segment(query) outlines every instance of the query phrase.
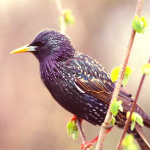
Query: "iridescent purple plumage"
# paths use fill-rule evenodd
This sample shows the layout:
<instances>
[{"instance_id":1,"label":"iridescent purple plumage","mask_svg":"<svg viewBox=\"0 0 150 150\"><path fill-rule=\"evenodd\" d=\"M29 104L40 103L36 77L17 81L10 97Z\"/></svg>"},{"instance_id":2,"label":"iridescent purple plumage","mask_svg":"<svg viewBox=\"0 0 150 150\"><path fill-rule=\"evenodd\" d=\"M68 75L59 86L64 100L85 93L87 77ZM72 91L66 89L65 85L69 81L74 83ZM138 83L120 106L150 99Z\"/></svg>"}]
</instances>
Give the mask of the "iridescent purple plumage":
<instances>
[{"instance_id":1,"label":"iridescent purple plumage","mask_svg":"<svg viewBox=\"0 0 150 150\"><path fill-rule=\"evenodd\" d=\"M40 68L41 78L44 83L54 98L63 108L81 118L86 120L91 123L95 125L101 125L104 120L107 110L115 85L111 81L109 75L103 67L96 61L92 58L84 54L77 52L73 47L68 37L56 31L50 30L44 30L38 34L34 40L29 46L37 46L36 51L31 52L36 56L40 63ZM116 117L116 126L123 128L126 120L126 113L130 110L133 100L131 97L131 94L126 93L124 89L122 88L119 94L119 99L123 101L124 112L120 112ZM135 111L143 117L145 125L150 128L150 119L142 109L137 105ZM139 133L135 129L132 133L129 128L128 132L134 134L141 147L144 148L145 144Z\"/></svg>"}]
</instances>

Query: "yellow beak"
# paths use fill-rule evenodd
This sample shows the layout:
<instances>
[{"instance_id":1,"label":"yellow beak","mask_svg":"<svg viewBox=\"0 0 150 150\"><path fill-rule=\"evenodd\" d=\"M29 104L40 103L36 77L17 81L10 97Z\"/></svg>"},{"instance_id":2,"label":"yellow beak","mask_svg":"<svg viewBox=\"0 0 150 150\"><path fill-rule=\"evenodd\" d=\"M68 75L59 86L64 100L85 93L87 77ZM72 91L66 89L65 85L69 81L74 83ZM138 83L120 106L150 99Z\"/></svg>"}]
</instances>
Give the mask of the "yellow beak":
<instances>
[{"instance_id":1,"label":"yellow beak","mask_svg":"<svg viewBox=\"0 0 150 150\"><path fill-rule=\"evenodd\" d=\"M36 51L36 49L34 49L38 46L30 46L26 45L24 46L12 51L10 54L17 53L28 52L32 51Z\"/></svg>"}]
</instances>

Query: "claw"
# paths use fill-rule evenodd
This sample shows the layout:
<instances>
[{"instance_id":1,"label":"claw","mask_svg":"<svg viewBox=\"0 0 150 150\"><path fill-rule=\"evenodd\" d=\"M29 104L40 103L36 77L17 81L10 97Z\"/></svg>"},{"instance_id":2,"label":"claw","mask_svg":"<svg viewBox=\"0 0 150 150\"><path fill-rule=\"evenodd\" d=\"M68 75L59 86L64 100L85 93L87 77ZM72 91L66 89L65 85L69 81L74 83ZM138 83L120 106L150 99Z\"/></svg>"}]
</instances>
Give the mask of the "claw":
<instances>
[{"instance_id":1,"label":"claw","mask_svg":"<svg viewBox=\"0 0 150 150\"><path fill-rule=\"evenodd\" d=\"M93 148L93 144L97 142L99 136L96 137L96 138L91 141L87 142L89 141L84 141L86 142L82 143L80 148L83 150L85 150L90 147L91 150Z\"/></svg>"},{"instance_id":2,"label":"claw","mask_svg":"<svg viewBox=\"0 0 150 150\"><path fill-rule=\"evenodd\" d=\"M90 147L91 150L93 148L93 144L97 142L99 136L96 137L96 138L91 141L87 142L89 141L84 141L86 142L82 143L80 148L83 150L85 150ZM113 126L109 126L106 132L106 134L110 132L113 128Z\"/></svg>"},{"instance_id":3,"label":"claw","mask_svg":"<svg viewBox=\"0 0 150 150\"><path fill-rule=\"evenodd\" d=\"M90 149L92 149L92 145L95 144L87 141L86 140L83 144L82 143L80 148L83 150L85 150L90 147Z\"/></svg>"}]
</instances>

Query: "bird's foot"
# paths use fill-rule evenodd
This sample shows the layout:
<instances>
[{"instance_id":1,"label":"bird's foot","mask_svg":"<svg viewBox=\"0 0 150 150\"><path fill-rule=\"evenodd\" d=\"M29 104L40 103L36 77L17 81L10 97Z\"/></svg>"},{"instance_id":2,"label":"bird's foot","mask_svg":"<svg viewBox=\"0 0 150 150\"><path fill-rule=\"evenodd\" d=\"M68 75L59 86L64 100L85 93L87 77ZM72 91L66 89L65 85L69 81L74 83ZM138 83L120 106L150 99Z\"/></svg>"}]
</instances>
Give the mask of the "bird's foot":
<instances>
[{"instance_id":1,"label":"bird's foot","mask_svg":"<svg viewBox=\"0 0 150 150\"><path fill-rule=\"evenodd\" d=\"M86 142L82 143L80 148L83 150L86 150L88 148L92 149L93 144L97 142L99 136L98 136L92 140L88 142L89 141L84 141Z\"/></svg>"},{"instance_id":2,"label":"bird's foot","mask_svg":"<svg viewBox=\"0 0 150 150\"><path fill-rule=\"evenodd\" d=\"M76 120L78 117L75 115L74 114L70 121L72 122Z\"/></svg>"},{"instance_id":3,"label":"bird's foot","mask_svg":"<svg viewBox=\"0 0 150 150\"><path fill-rule=\"evenodd\" d=\"M111 124L107 129L106 134L110 132L111 130L112 132L113 127Z\"/></svg>"},{"instance_id":4,"label":"bird's foot","mask_svg":"<svg viewBox=\"0 0 150 150\"><path fill-rule=\"evenodd\" d=\"M73 115L73 116L70 121L72 122L77 120L75 119L79 118L75 115ZM80 121L82 124L82 119L80 117Z\"/></svg>"},{"instance_id":5,"label":"bird's foot","mask_svg":"<svg viewBox=\"0 0 150 150\"><path fill-rule=\"evenodd\" d=\"M98 141L98 137L100 136L98 136L92 140L88 142L89 141L84 141L86 142L82 143L80 148L83 150L87 150L85 149L90 148L91 149L93 145L94 144ZM106 134L110 132L113 128L113 126L111 126L107 129Z\"/></svg>"}]
</instances>

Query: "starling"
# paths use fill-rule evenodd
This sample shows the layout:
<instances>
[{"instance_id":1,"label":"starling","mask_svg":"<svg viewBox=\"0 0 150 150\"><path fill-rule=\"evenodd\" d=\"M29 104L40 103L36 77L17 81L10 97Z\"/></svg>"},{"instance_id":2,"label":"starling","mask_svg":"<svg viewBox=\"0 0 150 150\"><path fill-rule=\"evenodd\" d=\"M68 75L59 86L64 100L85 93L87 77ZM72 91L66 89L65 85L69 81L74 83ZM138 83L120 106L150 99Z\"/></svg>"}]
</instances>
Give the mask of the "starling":
<instances>
[{"instance_id":1,"label":"starling","mask_svg":"<svg viewBox=\"0 0 150 150\"><path fill-rule=\"evenodd\" d=\"M64 108L68 111L80 118L84 119L94 125L101 125L103 122L107 112L115 85L111 80L109 75L103 67L95 60L89 56L86 55L75 50L71 43L70 39L66 36L57 31L51 30L44 30L39 32L31 44L25 46L15 50L10 53L30 52L38 59L40 66L40 72L41 78L43 82L55 100ZM119 128L123 128L125 124L126 118L126 114L130 109L134 100L133 99L131 94L122 87L121 88L118 98L118 100L122 100L123 112L119 112L116 117L116 124ZM144 150L150 150L150 146L143 133L141 126L140 127L137 123L135 129L132 131L128 128L128 133L132 133L140 146ZM144 124L146 127L150 128L150 117L141 109L139 105L136 105L135 112L137 113L143 118Z\"/></svg>"}]
</instances>

